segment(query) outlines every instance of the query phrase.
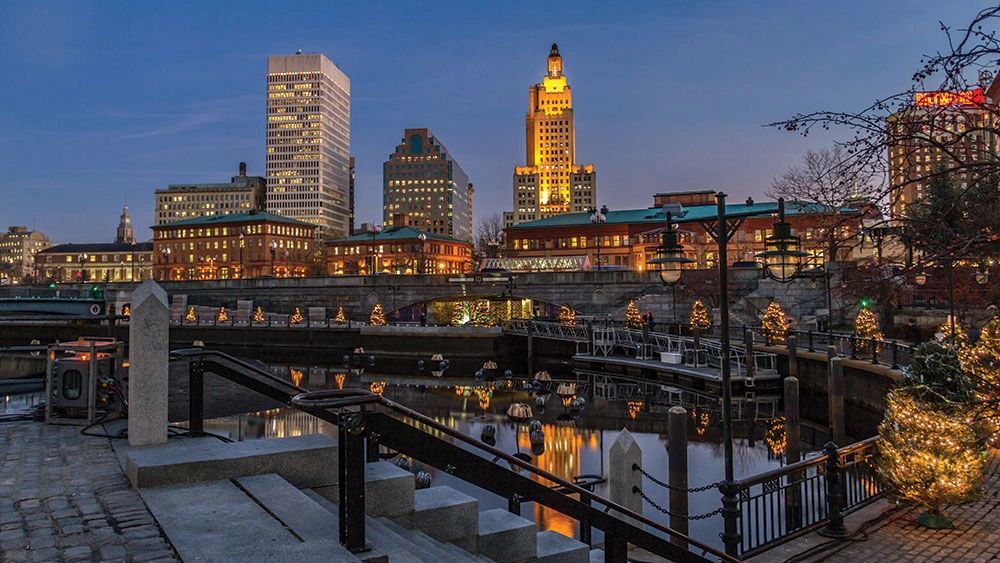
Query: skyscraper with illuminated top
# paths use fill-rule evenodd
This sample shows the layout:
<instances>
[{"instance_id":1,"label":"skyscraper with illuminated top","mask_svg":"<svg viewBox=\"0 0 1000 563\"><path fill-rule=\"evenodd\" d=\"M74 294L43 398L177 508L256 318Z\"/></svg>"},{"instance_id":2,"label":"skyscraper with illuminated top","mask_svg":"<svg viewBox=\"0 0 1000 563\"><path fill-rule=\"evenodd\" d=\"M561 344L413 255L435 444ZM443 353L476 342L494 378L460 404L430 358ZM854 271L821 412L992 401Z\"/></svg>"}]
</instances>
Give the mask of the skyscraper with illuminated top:
<instances>
[{"instance_id":1,"label":"skyscraper with illuminated top","mask_svg":"<svg viewBox=\"0 0 1000 563\"><path fill-rule=\"evenodd\" d=\"M267 189L266 202L267 211L318 225L318 236L341 237L349 235L350 206L350 78L323 54L299 54L272 56L268 58L267 80L268 84L266 162Z\"/></svg>"},{"instance_id":2,"label":"skyscraper with illuminated top","mask_svg":"<svg viewBox=\"0 0 1000 563\"><path fill-rule=\"evenodd\" d=\"M547 60L547 72L542 81L529 88L529 107L525 120L526 142L526 165L515 167L513 179L513 211L505 214L505 223L511 225L570 212L585 212L596 207L596 174L593 164L576 165L574 114L571 89L563 72L563 62L557 44L553 44Z\"/></svg>"}]
</instances>

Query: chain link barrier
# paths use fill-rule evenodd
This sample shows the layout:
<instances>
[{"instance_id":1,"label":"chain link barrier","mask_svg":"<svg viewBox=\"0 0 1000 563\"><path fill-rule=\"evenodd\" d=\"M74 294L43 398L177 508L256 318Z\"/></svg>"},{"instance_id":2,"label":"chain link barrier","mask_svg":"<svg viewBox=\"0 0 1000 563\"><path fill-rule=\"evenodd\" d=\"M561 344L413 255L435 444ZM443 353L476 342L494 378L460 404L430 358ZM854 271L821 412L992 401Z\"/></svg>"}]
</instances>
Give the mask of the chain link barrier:
<instances>
[{"instance_id":1,"label":"chain link barrier","mask_svg":"<svg viewBox=\"0 0 1000 563\"><path fill-rule=\"evenodd\" d=\"M671 517L682 518L689 521L706 519L720 514L724 511L720 506L720 508L705 514L692 516L690 515L676 514L661 506L647 496L637 487L633 487L633 493L639 494L645 502L658 511Z\"/></svg>"},{"instance_id":2,"label":"chain link barrier","mask_svg":"<svg viewBox=\"0 0 1000 563\"><path fill-rule=\"evenodd\" d=\"M721 481L699 487L687 488L686 489L673 486L669 484L659 480L648 473L637 464L632 464L633 471L638 471L645 477L654 483L669 490L674 491L692 493L702 492L718 488L723 482Z\"/></svg>"}]
</instances>

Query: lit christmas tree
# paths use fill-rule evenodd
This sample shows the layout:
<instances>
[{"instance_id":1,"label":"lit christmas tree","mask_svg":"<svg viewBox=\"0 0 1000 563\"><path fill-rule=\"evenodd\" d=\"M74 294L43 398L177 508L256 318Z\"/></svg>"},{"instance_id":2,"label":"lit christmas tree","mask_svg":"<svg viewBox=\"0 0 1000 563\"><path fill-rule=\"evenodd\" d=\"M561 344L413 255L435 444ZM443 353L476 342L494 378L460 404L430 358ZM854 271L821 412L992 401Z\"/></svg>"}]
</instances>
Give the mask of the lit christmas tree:
<instances>
[{"instance_id":1,"label":"lit christmas tree","mask_svg":"<svg viewBox=\"0 0 1000 563\"><path fill-rule=\"evenodd\" d=\"M122 316L127 318L131 316L131 309L129 304L125 304L123 307L122 312Z\"/></svg>"},{"instance_id":2,"label":"lit christmas tree","mask_svg":"<svg viewBox=\"0 0 1000 563\"><path fill-rule=\"evenodd\" d=\"M689 323L692 330L699 331L704 331L710 328L711 322L707 308L701 300L695 300L692 306L689 318Z\"/></svg>"},{"instance_id":3,"label":"lit christmas tree","mask_svg":"<svg viewBox=\"0 0 1000 563\"><path fill-rule=\"evenodd\" d=\"M342 305L340 305L334 318L334 321L338 323L346 323L347 321L346 315L344 309Z\"/></svg>"},{"instance_id":4,"label":"lit christmas tree","mask_svg":"<svg viewBox=\"0 0 1000 563\"><path fill-rule=\"evenodd\" d=\"M197 322L197 315L194 306L190 306L185 317L185 321L192 322Z\"/></svg>"},{"instance_id":5,"label":"lit christmas tree","mask_svg":"<svg viewBox=\"0 0 1000 563\"><path fill-rule=\"evenodd\" d=\"M630 301L627 306L624 319L626 328L641 329L643 325L643 319L640 311L634 300Z\"/></svg>"},{"instance_id":6,"label":"lit christmas tree","mask_svg":"<svg viewBox=\"0 0 1000 563\"><path fill-rule=\"evenodd\" d=\"M227 312L225 306L221 306L218 311L216 321L219 322L225 322L229 320L229 317Z\"/></svg>"},{"instance_id":7,"label":"lit christmas tree","mask_svg":"<svg viewBox=\"0 0 1000 563\"><path fill-rule=\"evenodd\" d=\"M452 326L463 326L469 317L468 310L469 306L467 302L456 302L452 303L451 316L450 322Z\"/></svg>"},{"instance_id":8,"label":"lit christmas tree","mask_svg":"<svg viewBox=\"0 0 1000 563\"><path fill-rule=\"evenodd\" d=\"M882 340L882 334L879 328L877 315L868 307L863 307L858 313L855 320L855 334L858 338L867 339Z\"/></svg>"},{"instance_id":9,"label":"lit christmas tree","mask_svg":"<svg viewBox=\"0 0 1000 563\"><path fill-rule=\"evenodd\" d=\"M266 318L261 306L258 305L255 310L253 316L253 322L265 322Z\"/></svg>"},{"instance_id":10,"label":"lit christmas tree","mask_svg":"<svg viewBox=\"0 0 1000 563\"><path fill-rule=\"evenodd\" d=\"M382 307L380 303L376 303L372 310L370 314L369 323L372 326L386 326L386 321L384 313Z\"/></svg>"},{"instance_id":11,"label":"lit christmas tree","mask_svg":"<svg viewBox=\"0 0 1000 563\"><path fill-rule=\"evenodd\" d=\"M576 324L576 314L573 309L566 305L562 305L558 314L559 323L566 326L571 326Z\"/></svg>"},{"instance_id":12,"label":"lit christmas tree","mask_svg":"<svg viewBox=\"0 0 1000 563\"><path fill-rule=\"evenodd\" d=\"M777 302L772 300L767 307L762 319L762 325L765 338L768 344L779 344L784 342L788 327L785 313Z\"/></svg>"},{"instance_id":13,"label":"lit christmas tree","mask_svg":"<svg viewBox=\"0 0 1000 563\"><path fill-rule=\"evenodd\" d=\"M886 485L900 498L916 501L928 510L917 519L923 525L936 528L952 526L942 514L943 508L975 500L981 493L981 484L987 460L987 452L982 424L977 422L969 407L975 397L973 382L961 368L956 350L931 342L920 346L914 354L910 368L910 376L887 396L888 407L879 429L877 468Z\"/></svg>"},{"instance_id":14,"label":"lit christmas tree","mask_svg":"<svg viewBox=\"0 0 1000 563\"><path fill-rule=\"evenodd\" d=\"M299 307L295 307L293 314L289 318L289 324L299 324L304 321L304 317L301 312Z\"/></svg>"},{"instance_id":15,"label":"lit christmas tree","mask_svg":"<svg viewBox=\"0 0 1000 563\"><path fill-rule=\"evenodd\" d=\"M975 346L968 346L958 351L959 358L963 367L976 382L978 403L977 416L988 423L991 441L995 443L1000 433L1000 319L994 317L981 328L980 337Z\"/></svg>"},{"instance_id":16,"label":"lit christmas tree","mask_svg":"<svg viewBox=\"0 0 1000 563\"><path fill-rule=\"evenodd\" d=\"M476 326L485 327L491 327L495 325L495 318L491 313L489 301L480 301L475 304L472 312L471 319L472 323Z\"/></svg>"}]
</instances>

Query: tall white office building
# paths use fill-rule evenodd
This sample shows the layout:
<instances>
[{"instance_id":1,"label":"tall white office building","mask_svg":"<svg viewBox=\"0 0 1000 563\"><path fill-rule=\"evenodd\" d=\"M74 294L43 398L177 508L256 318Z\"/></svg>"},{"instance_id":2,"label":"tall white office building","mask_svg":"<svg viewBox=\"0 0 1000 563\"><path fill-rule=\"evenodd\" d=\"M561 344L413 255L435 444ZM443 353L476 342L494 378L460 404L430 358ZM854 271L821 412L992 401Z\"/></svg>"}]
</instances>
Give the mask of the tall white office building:
<instances>
[{"instance_id":1,"label":"tall white office building","mask_svg":"<svg viewBox=\"0 0 1000 563\"><path fill-rule=\"evenodd\" d=\"M350 207L350 78L323 54L300 54L269 56L267 73L268 93L267 111L266 211L309 222L318 225L317 234L326 237L344 237L349 235Z\"/></svg>"}]
</instances>

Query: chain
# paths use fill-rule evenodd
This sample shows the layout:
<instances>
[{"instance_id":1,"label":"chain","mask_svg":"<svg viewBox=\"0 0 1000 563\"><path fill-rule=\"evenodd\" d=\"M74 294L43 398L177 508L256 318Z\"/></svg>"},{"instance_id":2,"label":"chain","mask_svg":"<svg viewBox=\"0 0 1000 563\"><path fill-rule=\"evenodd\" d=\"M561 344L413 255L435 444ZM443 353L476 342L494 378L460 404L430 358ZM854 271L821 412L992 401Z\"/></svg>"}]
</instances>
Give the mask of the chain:
<instances>
[{"instance_id":1,"label":"chain","mask_svg":"<svg viewBox=\"0 0 1000 563\"><path fill-rule=\"evenodd\" d=\"M689 521L694 520L702 520L722 513L722 507L711 512L705 514L693 516L688 515L676 514L659 505L648 497L637 487L633 487L633 493L636 493L640 495L644 501L658 511L671 517L682 518Z\"/></svg>"},{"instance_id":2,"label":"chain","mask_svg":"<svg viewBox=\"0 0 1000 563\"><path fill-rule=\"evenodd\" d=\"M717 489L722 483L722 481L717 482L699 487L689 488L681 488L670 485L657 479L645 471L637 464L633 464L633 470L639 472L655 484L673 491L693 493L703 492L708 490Z\"/></svg>"}]
</instances>

